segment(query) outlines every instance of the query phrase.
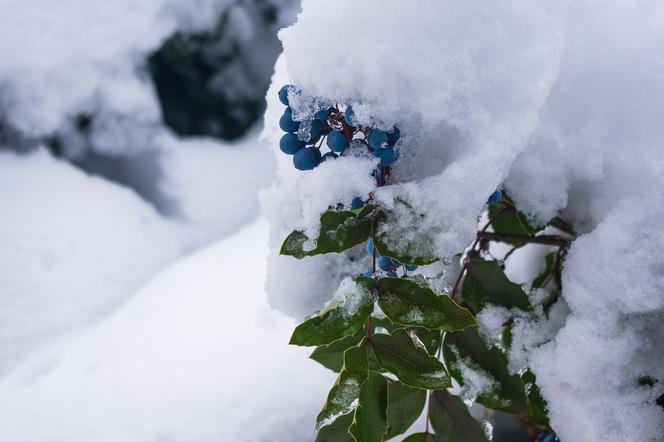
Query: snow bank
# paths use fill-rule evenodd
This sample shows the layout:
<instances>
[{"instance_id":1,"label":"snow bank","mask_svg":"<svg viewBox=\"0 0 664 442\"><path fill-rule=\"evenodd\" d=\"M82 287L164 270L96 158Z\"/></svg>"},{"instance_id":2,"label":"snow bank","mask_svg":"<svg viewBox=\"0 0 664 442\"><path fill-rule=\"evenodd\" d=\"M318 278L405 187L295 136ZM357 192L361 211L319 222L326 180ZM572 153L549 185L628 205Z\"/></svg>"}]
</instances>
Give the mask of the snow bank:
<instances>
[{"instance_id":1,"label":"snow bank","mask_svg":"<svg viewBox=\"0 0 664 442\"><path fill-rule=\"evenodd\" d=\"M4 214L0 221L0 241L3 245L0 262L0 372L5 373L6 369L44 340L62 330L79 326L117 306L151 274L183 251L183 230L174 222L165 220L151 207L130 191L98 178L88 176L40 151L28 156L0 153L0 212Z\"/></svg>"},{"instance_id":2,"label":"snow bank","mask_svg":"<svg viewBox=\"0 0 664 442\"><path fill-rule=\"evenodd\" d=\"M276 98L276 90L288 81L300 86L305 96L318 96L344 104L352 104L359 120L385 128L397 123L403 136L392 185L376 191L377 199L389 207L396 197L404 198L424 217L418 228L429 236L436 253L444 258L464 249L475 234L476 220L489 194L502 182L525 211L544 221L559 213L584 235L574 246L564 267L563 299L550 324L540 329L539 340L521 336L525 345L542 346L530 360L551 409L552 425L563 440L659 440L664 429L661 411L652 400L663 392L658 352L647 350L662 342L661 327L656 325L664 313L661 260L656 252L664 246L659 227L664 159L662 152L664 104L664 5L654 0L604 2L598 1L535 3L517 0L504 2L422 1L416 6L395 0L318 2L305 0L296 24L280 33L285 49L269 92L265 126L274 126L282 108ZM270 302L295 315L314 310L351 268L352 254L295 261L272 254L268 276ZM300 223L311 198L327 198L333 179L313 186L320 194L298 190L299 175L281 154L277 185L263 200L272 224L272 247L275 252L288 231ZM405 237L413 228L407 219L386 225L396 238ZM653 389L638 385L639 375L660 380ZM278 154L276 130L265 129ZM352 197L349 190L338 199ZM336 181L346 179L342 171Z\"/></svg>"},{"instance_id":3,"label":"snow bank","mask_svg":"<svg viewBox=\"0 0 664 442\"><path fill-rule=\"evenodd\" d=\"M240 440L276 441L313 440L313 423L328 385L333 382L334 376L306 357L307 350L286 345L295 323L282 315L270 310L265 301L263 287L268 228L266 221L257 221L232 237L172 265L141 289L117 312L88 330L78 333L41 351L0 382L0 439L20 442L53 440L62 441L134 441L167 440L187 441Z\"/></svg>"}]
</instances>

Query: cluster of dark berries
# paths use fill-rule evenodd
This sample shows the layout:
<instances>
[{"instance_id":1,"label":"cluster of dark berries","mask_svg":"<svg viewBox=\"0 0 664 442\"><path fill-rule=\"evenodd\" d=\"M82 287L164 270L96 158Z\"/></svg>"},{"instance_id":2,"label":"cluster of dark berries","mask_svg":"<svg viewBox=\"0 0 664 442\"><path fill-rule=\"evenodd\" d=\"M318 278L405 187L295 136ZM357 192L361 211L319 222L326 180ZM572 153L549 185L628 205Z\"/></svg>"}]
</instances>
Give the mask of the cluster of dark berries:
<instances>
[{"instance_id":1,"label":"cluster of dark berries","mask_svg":"<svg viewBox=\"0 0 664 442\"><path fill-rule=\"evenodd\" d=\"M384 167L393 163L398 158L394 147L400 136L399 129L395 127L389 132L374 128L365 127L357 124L352 107L348 106L342 111L338 105L323 108L314 113L313 117L299 122L293 118L293 112L289 104L289 95L297 92L297 88L292 85L286 85L279 90L279 98L282 103L287 106L279 122L280 127L286 134L280 139L280 149L285 153L293 156L294 167L299 170L311 170L323 161L354 152L363 151L380 159L380 166ZM325 139L330 151L323 155L320 150ZM374 174L377 180L382 180L382 172L379 167Z\"/></svg>"}]
</instances>

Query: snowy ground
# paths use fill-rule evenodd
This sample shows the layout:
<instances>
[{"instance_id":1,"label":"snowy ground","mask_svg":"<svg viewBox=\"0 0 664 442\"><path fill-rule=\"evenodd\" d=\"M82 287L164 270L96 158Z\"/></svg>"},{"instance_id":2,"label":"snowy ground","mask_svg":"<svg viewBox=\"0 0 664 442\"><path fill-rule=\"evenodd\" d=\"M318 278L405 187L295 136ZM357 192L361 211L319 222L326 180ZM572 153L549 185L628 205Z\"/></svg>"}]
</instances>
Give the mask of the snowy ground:
<instances>
[{"instance_id":1,"label":"snowy ground","mask_svg":"<svg viewBox=\"0 0 664 442\"><path fill-rule=\"evenodd\" d=\"M69 334L31 356L0 381L0 441L205 441L220 440L285 441L311 440L313 436L312 422L333 376L306 357L306 351L286 345L294 322L268 307L263 288L267 252L268 224L261 218L231 237L170 265L137 292L113 314L91 326Z\"/></svg>"}]
</instances>

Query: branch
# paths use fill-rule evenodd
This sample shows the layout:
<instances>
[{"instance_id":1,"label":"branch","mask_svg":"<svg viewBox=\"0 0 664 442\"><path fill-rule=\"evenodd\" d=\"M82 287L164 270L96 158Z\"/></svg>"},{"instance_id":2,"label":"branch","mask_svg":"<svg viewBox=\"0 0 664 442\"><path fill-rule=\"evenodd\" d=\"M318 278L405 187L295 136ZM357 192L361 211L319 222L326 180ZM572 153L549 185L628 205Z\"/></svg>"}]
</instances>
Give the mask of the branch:
<instances>
[{"instance_id":1,"label":"branch","mask_svg":"<svg viewBox=\"0 0 664 442\"><path fill-rule=\"evenodd\" d=\"M535 244L548 245L562 247L567 247L569 244L569 240L561 236L553 235L528 236L522 235L517 235L499 234L492 232L478 232L478 238L482 240L501 242L513 244L524 244L528 243Z\"/></svg>"},{"instance_id":2,"label":"branch","mask_svg":"<svg viewBox=\"0 0 664 442\"><path fill-rule=\"evenodd\" d=\"M551 220L550 225L555 228L563 232L573 236L577 236L573 229L571 225L560 217L556 217Z\"/></svg>"}]
</instances>

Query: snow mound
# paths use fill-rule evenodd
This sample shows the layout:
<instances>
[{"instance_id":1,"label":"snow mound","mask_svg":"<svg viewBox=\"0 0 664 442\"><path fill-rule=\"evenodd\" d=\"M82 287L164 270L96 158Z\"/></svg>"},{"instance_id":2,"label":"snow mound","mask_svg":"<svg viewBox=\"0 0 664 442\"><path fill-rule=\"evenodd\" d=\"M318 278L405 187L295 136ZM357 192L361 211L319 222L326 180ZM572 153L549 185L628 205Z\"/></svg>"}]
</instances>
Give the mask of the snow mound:
<instances>
[{"instance_id":1,"label":"snow mound","mask_svg":"<svg viewBox=\"0 0 664 442\"><path fill-rule=\"evenodd\" d=\"M334 374L321 369L315 362L307 359L306 350L286 345L295 323L268 308L263 293L268 230L266 221L257 221L232 237L170 266L140 290L114 314L89 329L75 334L39 352L0 382L0 439L20 442L37 441L137 441L162 440L193 441L236 440L278 441L313 440L315 414L328 385L334 381Z\"/></svg>"}]
</instances>

